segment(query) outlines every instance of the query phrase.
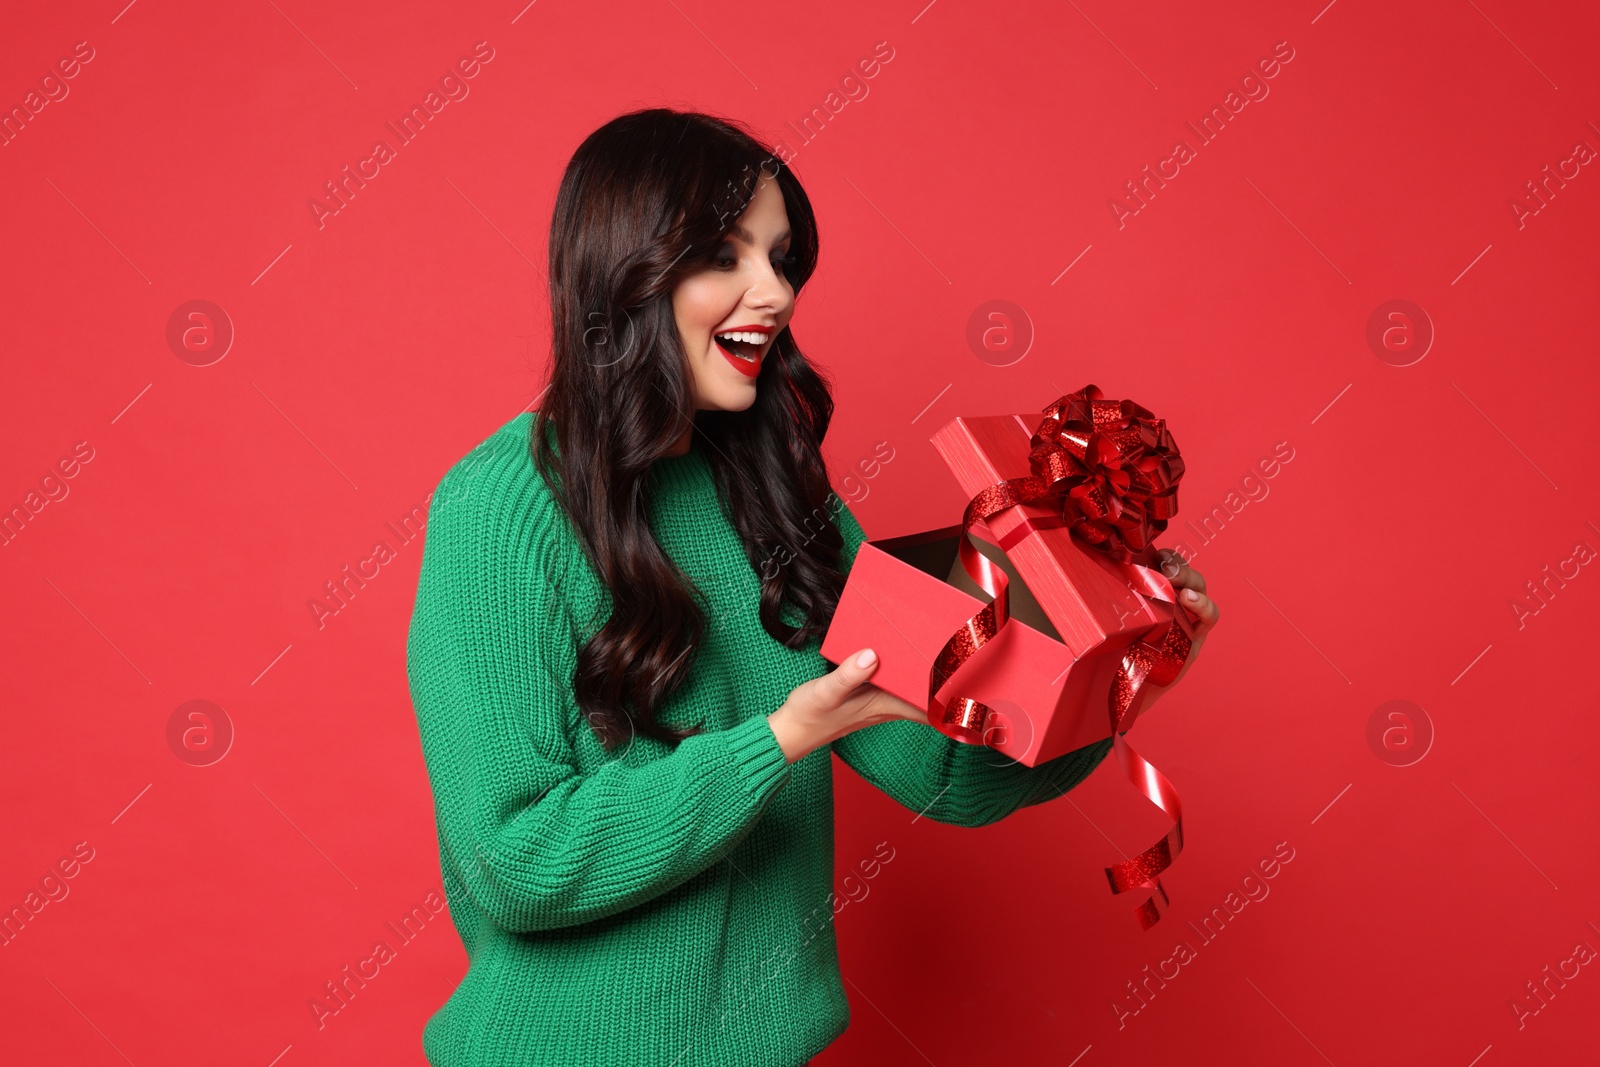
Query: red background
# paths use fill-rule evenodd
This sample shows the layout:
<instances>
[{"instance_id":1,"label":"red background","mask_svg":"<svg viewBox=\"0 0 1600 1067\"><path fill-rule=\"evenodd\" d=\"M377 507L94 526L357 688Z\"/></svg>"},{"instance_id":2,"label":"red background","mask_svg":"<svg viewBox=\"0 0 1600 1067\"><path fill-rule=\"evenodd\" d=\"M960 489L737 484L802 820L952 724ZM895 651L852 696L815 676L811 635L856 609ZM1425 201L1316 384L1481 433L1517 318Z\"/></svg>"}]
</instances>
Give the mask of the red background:
<instances>
[{"instance_id":1,"label":"red background","mask_svg":"<svg viewBox=\"0 0 1600 1067\"><path fill-rule=\"evenodd\" d=\"M0 952L0 998L13 1062L216 1064L421 1063L420 1028L464 973L465 954L442 913L320 1030L307 1003L440 884L431 802L406 685L404 647L422 542L394 536L452 462L538 396L547 352L546 232L559 172L583 135L623 110L658 104L716 110L787 142L819 214L824 258L796 313L797 339L836 378L835 481L874 538L956 521L962 501L926 438L954 415L1029 411L1090 381L1166 417L1188 461L1179 523L1224 508L1209 543L1185 537L1224 617L1191 675L1129 735L1183 796L1188 844L1167 876L1168 918L1142 933L1101 868L1155 840L1168 824L1106 765L1071 795L976 832L918 820L838 765L838 878L887 841L896 855L836 919L854 1022L818 1063L1021 1063L1484 1064L1572 1062L1593 1045L1600 977L1587 965L1520 1021L1510 1002L1584 944L1598 949L1594 697L1585 685L1597 603L1593 315L1600 179L1587 164L1540 204L1525 185L1600 138L1594 12L1578 4L1177 4L745 3L321 5L291 0L236 6L112 2L14 6L0 19L0 105L16 107L80 40L94 55L0 152L6 233L1 508L47 505L7 531L0 566L7 618L3 908L16 906L82 841L94 855ZM469 88L321 227L308 203L481 40L494 50ZM189 700L210 701L234 735L222 760L191 766L167 727ZM225 356L167 344L168 319L195 298L217 304L236 335ZM1283 41L1294 57L1203 147L1189 129ZM1394 299L1413 301L1437 333L1425 354L1367 343L1368 320ZM1209 942L1193 930L1282 841L1295 857ZM1196 156L1120 226L1109 204L1182 137ZM882 40L894 53L808 141L786 127L819 106ZM381 540L395 555L321 623L310 605ZM970 348L968 324L987 300L1013 302L1010 341ZM1141 1003L1127 989L1184 939L1196 955ZM1369 742L1368 720L1391 699L1421 708L1386 744ZM1294 454L1269 480L1246 478L1282 441ZM987 901L982 923L950 922L951 902ZM859 469L882 441L895 458Z\"/></svg>"}]
</instances>

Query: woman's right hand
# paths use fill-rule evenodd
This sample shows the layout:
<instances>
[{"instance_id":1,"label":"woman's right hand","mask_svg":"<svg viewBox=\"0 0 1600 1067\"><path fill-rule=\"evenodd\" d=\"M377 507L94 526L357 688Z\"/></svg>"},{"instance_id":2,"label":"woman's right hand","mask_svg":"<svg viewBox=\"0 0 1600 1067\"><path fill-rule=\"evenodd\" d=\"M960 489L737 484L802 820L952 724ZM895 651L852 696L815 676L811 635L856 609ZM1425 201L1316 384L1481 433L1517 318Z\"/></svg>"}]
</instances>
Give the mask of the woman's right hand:
<instances>
[{"instance_id":1,"label":"woman's right hand","mask_svg":"<svg viewBox=\"0 0 1600 1067\"><path fill-rule=\"evenodd\" d=\"M876 656L869 648L847 657L835 670L797 686L778 710L767 717L789 764L793 763L812 751L861 728L896 719L905 719L928 724L926 709L903 700L871 684L868 680L879 665ZM864 666L859 662L864 656L869 660Z\"/></svg>"}]
</instances>

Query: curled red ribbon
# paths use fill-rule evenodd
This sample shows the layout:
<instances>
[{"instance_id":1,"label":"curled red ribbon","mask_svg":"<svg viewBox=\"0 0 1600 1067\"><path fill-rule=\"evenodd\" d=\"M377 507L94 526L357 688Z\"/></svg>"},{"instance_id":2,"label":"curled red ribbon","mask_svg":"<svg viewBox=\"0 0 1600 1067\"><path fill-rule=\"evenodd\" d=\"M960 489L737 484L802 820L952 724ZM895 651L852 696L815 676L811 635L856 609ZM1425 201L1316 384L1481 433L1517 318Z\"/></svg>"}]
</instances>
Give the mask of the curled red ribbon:
<instances>
[{"instance_id":1,"label":"curled red ribbon","mask_svg":"<svg viewBox=\"0 0 1600 1067\"><path fill-rule=\"evenodd\" d=\"M1064 524L1086 544L1106 554L1138 594L1174 605L1173 622L1153 628L1127 649L1107 697L1114 748L1122 770L1136 789L1174 820L1169 832L1140 854L1105 868L1113 894L1148 887L1152 893L1134 909L1143 930L1158 922L1168 899L1158 877L1180 853L1183 843L1181 802L1170 782L1126 743L1121 730L1145 683L1169 685L1182 668L1192 645L1192 625L1165 574L1135 562L1133 554L1149 547L1177 510L1176 489L1185 467L1165 422L1132 400L1107 401L1098 387L1090 384L1049 404L1031 437L1030 475L999 482L974 495L965 509L958 546L960 561L970 576L993 598L949 638L929 671L928 720L944 733L966 743L985 744L990 707L969 697L956 697L942 705L936 695L958 668L988 643L1009 620L1009 580L1002 570L973 546L968 533L973 524L1021 503L1044 503L1061 514L1028 521L1003 539L1002 551L1036 530Z\"/></svg>"}]
</instances>

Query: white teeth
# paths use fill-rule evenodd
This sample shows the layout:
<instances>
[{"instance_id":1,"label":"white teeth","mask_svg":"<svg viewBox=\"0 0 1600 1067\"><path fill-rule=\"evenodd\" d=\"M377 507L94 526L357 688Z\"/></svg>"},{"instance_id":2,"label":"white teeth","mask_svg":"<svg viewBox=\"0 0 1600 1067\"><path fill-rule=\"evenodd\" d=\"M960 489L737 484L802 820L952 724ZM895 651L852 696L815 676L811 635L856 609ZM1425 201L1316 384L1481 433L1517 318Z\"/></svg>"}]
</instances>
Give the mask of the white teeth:
<instances>
[{"instance_id":1,"label":"white teeth","mask_svg":"<svg viewBox=\"0 0 1600 1067\"><path fill-rule=\"evenodd\" d=\"M767 339L767 335L752 331L737 331L720 333L714 336L757 345L763 345Z\"/></svg>"}]
</instances>

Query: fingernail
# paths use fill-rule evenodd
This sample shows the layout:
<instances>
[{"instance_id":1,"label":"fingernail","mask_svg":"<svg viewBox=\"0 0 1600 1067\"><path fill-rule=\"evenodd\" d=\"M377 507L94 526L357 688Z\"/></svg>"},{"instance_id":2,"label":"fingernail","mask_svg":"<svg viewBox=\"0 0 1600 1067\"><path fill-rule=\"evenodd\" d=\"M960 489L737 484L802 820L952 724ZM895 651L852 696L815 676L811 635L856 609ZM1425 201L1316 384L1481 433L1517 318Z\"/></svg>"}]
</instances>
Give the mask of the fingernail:
<instances>
[{"instance_id":1,"label":"fingernail","mask_svg":"<svg viewBox=\"0 0 1600 1067\"><path fill-rule=\"evenodd\" d=\"M1184 591L1184 598L1191 601L1197 601L1199 598L1199 593L1191 588Z\"/></svg>"},{"instance_id":2,"label":"fingernail","mask_svg":"<svg viewBox=\"0 0 1600 1067\"><path fill-rule=\"evenodd\" d=\"M875 662L876 658L875 651L868 649L860 653L855 661L857 666L863 668L869 667Z\"/></svg>"}]
</instances>

